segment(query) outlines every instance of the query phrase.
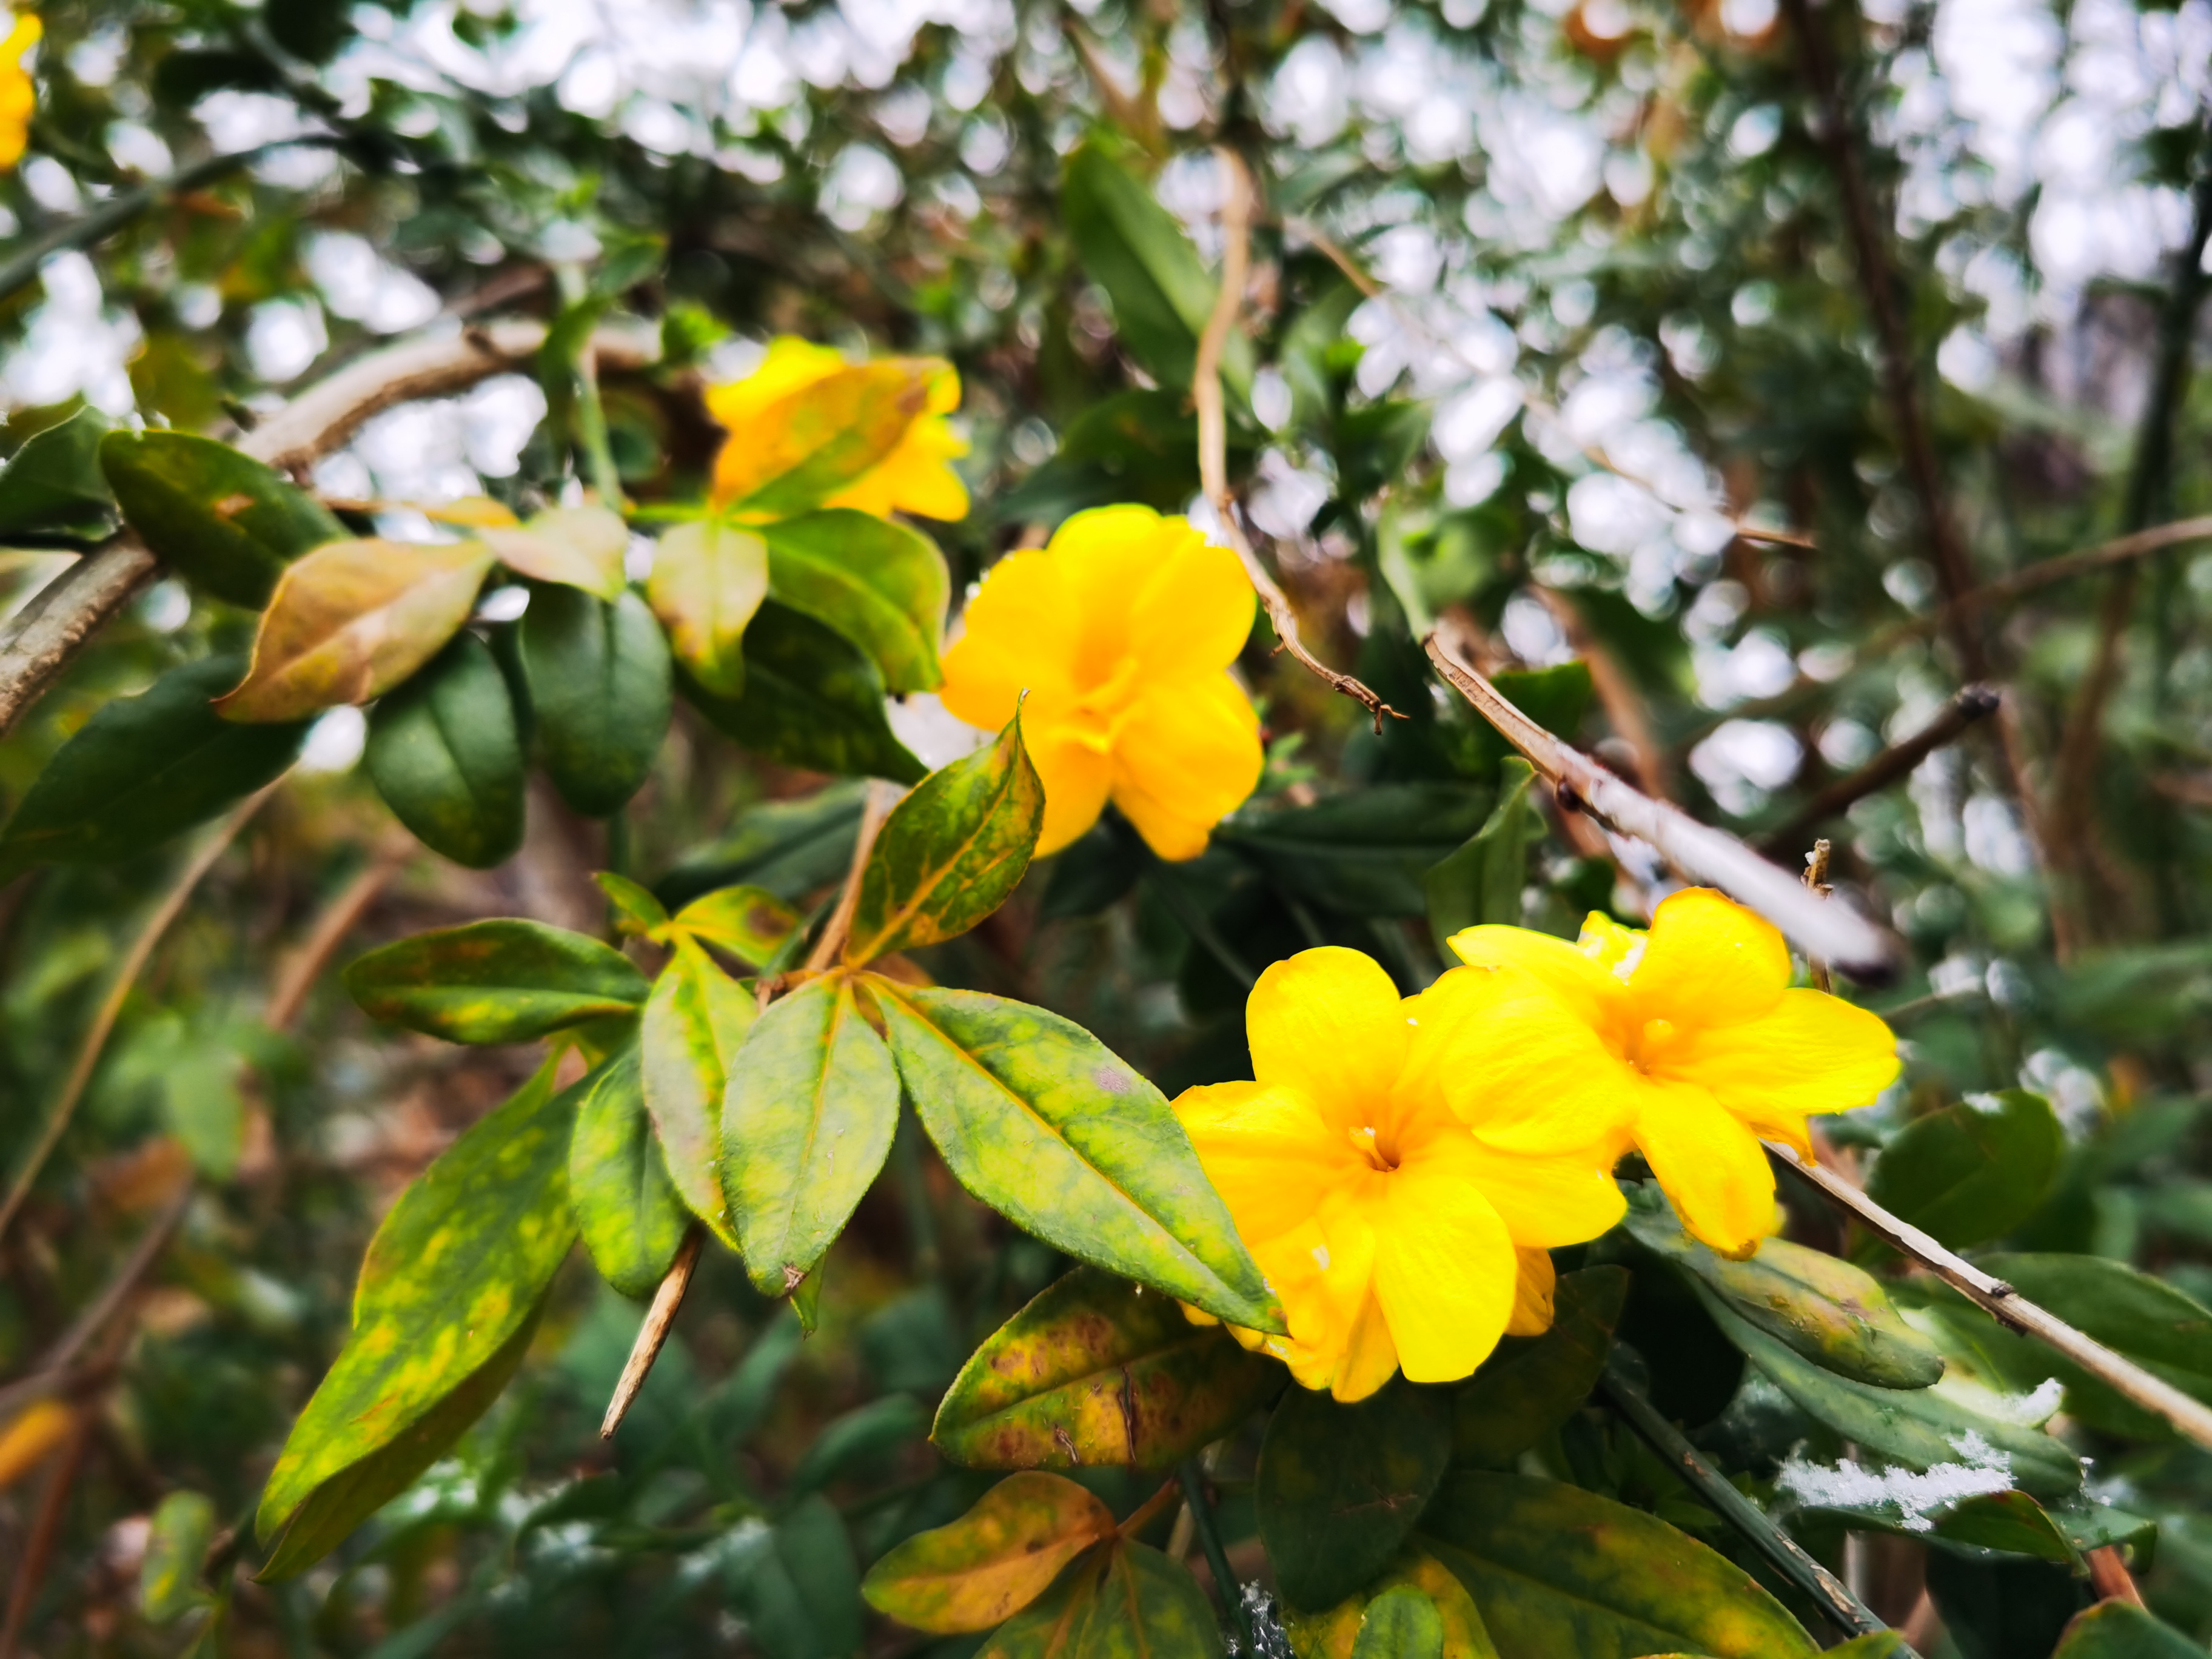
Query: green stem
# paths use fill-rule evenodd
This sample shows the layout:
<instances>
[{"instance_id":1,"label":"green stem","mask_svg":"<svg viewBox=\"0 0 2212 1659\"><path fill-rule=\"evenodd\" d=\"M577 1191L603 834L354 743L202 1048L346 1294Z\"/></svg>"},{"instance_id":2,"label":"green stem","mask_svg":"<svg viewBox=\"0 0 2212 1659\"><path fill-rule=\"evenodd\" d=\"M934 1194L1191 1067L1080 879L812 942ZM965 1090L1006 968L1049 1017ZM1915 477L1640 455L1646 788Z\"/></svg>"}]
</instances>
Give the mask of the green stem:
<instances>
[{"instance_id":1,"label":"green stem","mask_svg":"<svg viewBox=\"0 0 2212 1659\"><path fill-rule=\"evenodd\" d=\"M1200 1542L1215 1581L1216 1592L1224 1615L1238 1641L1240 1653L1255 1653L1253 1636L1236 1576L1231 1569L1216 1520L1206 1494L1203 1473L1195 1458L1186 1458L1178 1468L1178 1479Z\"/></svg>"},{"instance_id":2,"label":"green stem","mask_svg":"<svg viewBox=\"0 0 2212 1659\"><path fill-rule=\"evenodd\" d=\"M1623 1376L1616 1363L1600 1385L1628 1422L1699 1496L1768 1560L1781 1575L1812 1600L1826 1619L1845 1637L1883 1633L1890 1628L1853 1595L1842 1581L1810 1555L1705 1459L1675 1425L1657 1410L1638 1386ZM1899 1647L1900 1659L1918 1659L1910 1647Z\"/></svg>"},{"instance_id":3,"label":"green stem","mask_svg":"<svg viewBox=\"0 0 2212 1659\"><path fill-rule=\"evenodd\" d=\"M1169 910L1188 934L1213 957L1225 971L1248 988L1256 983L1257 975L1223 939L1184 885L1180 876L1163 861L1154 860L1151 871L1152 884Z\"/></svg>"},{"instance_id":4,"label":"green stem","mask_svg":"<svg viewBox=\"0 0 2212 1659\"><path fill-rule=\"evenodd\" d=\"M589 480L602 505L620 513L626 506L612 453L588 330L579 330L568 366L577 397L575 413L578 444L582 451ZM556 279L564 306L570 308L590 302L581 271L572 264L556 267Z\"/></svg>"}]
</instances>

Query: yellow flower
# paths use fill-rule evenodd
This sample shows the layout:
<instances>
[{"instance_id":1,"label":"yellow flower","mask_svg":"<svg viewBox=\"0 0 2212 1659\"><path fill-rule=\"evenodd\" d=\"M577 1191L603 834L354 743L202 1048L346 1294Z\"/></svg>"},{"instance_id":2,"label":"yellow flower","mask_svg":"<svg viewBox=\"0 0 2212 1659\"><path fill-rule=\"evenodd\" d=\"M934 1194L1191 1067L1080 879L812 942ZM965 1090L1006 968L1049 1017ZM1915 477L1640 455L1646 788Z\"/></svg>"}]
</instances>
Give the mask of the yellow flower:
<instances>
[{"instance_id":1,"label":"yellow flower","mask_svg":"<svg viewBox=\"0 0 2212 1659\"><path fill-rule=\"evenodd\" d=\"M1045 548L1013 551L994 567L965 610L965 633L945 656L941 700L958 719L998 731L1021 706L1024 736L1047 799L1039 855L1063 848L1091 828L1110 798L1162 859L1188 860L1204 851L1211 828L1242 804L1258 783L1263 762L1256 712L1227 671L1252 629L1255 601L1251 582L1233 552L1211 545L1184 520L1133 505L1081 512L1065 521Z\"/></svg>"},{"instance_id":2,"label":"yellow flower","mask_svg":"<svg viewBox=\"0 0 2212 1659\"><path fill-rule=\"evenodd\" d=\"M1880 1018L1817 990L1790 988L1790 957L1782 936L1765 921L1710 889L1677 891L1661 904L1648 933L1592 914L1576 944L1516 927L1470 927L1449 941L1466 963L1519 969L1550 988L1551 1003L1522 1002L1491 1036L1553 1073L1586 1122L1608 1119L1622 1151L1630 1141L1641 1151L1691 1232L1719 1252L1747 1256L1773 1226L1774 1176L1759 1140L1772 1136L1808 1152L1807 1118L1870 1103L1899 1074L1894 1038ZM1489 1128L1494 1141L1527 1150L1551 1146L1557 1119Z\"/></svg>"},{"instance_id":3,"label":"yellow flower","mask_svg":"<svg viewBox=\"0 0 2212 1659\"><path fill-rule=\"evenodd\" d=\"M13 167L21 158L27 144L28 127L36 105L33 78L21 62L42 36L42 24L36 15L16 17L4 37L0 37L0 168Z\"/></svg>"},{"instance_id":4,"label":"yellow flower","mask_svg":"<svg viewBox=\"0 0 2212 1659\"><path fill-rule=\"evenodd\" d=\"M1415 1382L1449 1382L1471 1375L1505 1333L1534 1334L1550 1322L1552 1272L1547 1249L1595 1238L1618 1221L1625 1204L1598 1149L1557 1157L1498 1152L1468 1127L1484 1121L1486 1088L1449 1065L1505 1000L1539 992L1508 971L1456 969L1420 995L1402 999L1380 965L1356 951L1322 946L1271 965L1248 1001L1248 1032L1256 1081L1193 1087L1174 1103L1206 1171L1285 1310L1288 1337L1237 1332L1240 1341L1285 1360L1299 1382L1350 1402L1373 1394L1398 1370Z\"/></svg>"},{"instance_id":5,"label":"yellow flower","mask_svg":"<svg viewBox=\"0 0 2212 1659\"><path fill-rule=\"evenodd\" d=\"M824 506L853 508L885 518L896 510L943 521L965 517L970 503L966 487L949 461L969 453L969 444L951 430L945 417L959 406L958 375L946 369L930 380L927 407L908 423L898 442L878 463L825 500ZM759 441L750 426L777 403L847 368L846 360L835 349L787 335L774 340L759 367L744 380L708 389L704 399L710 416L731 434L717 459L714 494L721 501L734 493L734 480L746 473L743 465Z\"/></svg>"}]
</instances>

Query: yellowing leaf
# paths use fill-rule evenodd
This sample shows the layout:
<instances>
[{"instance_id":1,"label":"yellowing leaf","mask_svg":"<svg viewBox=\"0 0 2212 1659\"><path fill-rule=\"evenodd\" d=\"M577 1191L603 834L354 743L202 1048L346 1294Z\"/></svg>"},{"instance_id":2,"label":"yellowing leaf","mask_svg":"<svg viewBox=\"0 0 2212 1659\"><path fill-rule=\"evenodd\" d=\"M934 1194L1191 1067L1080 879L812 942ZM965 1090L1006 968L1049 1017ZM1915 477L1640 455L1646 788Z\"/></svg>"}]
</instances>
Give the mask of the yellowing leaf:
<instances>
[{"instance_id":1,"label":"yellowing leaf","mask_svg":"<svg viewBox=\"0 0 2212 1659\"><path fill-rule=\"evenodd\" d=\"M1307 1659L1363 1659L1361 1643L1372 1649L1385 1632L1389 1600L1419 1595L1432 1604L1441 1631L1441 1659L1498 1659L1498 1651L1466 1587L1435 1559L1417 1548L1405 1549L1383 1576L1327 1612L1309 1616L1285 1609L1286 1626L1297 1652Z\"/></svg>"},{"instance_id":2,"label":"yellowing leaf","mask_svg":"<svg viewBox=\"0 0 2212 1659\"><path fill-rule=\"evenodd\" d=\"M477 544L426 545L364 539L336 543L318 549L286 568L264 613L246 679L215 705L224 718L246 722L291 721L337 704L362 702L402 682L429 659L466 621L493 557Z\"/></svg>"},{"instance_id":3,"label":"yellowing leaf","mask_svg":"<svg viewBox=\"0 0 2212 1659\"><path fill-rule=\"evenodd\" d=\"M489 496L477 495L435 505L421 506L419 509L434 521L465 528L514 528L520 521L510 508Z\"/></svg>"},{"instance_id":4,"label":"yellowing leaf","mask_svg":"<svg viewBox=\"0 0 2212 1659\"><path fill-rule=\"evenodd\" d=\"M670 929L726 951L750 967L764 966L801 920L794 910L758 886L739 885L720 889L690 902L674 917Z\"/></svg>"},{"instance_id":5,"label":"yellowing leaf","mask_svg":"<svg viewBox=\"0 0 2212 1659\"><path fill-rule=\"evenodd\" d=\"M1113 1515L1097 1498L1067 1479L1042 1472L1024 1472L999 1483L957 1521L908 1539L878 1562L863 1582L862 1593L872 1606L912 1628L949 1635L992 1628L1036 1601L1075 1555L1115 1532Z\"/></svg>"},{"instance_id":6,"label":"yellowing leaf","mask_svg":"<svg viewBox=\"0 0 2212 1659\"><path fill-rule=\"evenodd\" d=\"M738 696L744 691L743 636L768 591L769 552L762 537L750 531L706 520L678 525L659 541L647 590L649 604L667 629L674 653L702 686L720 696Z\"/></svg>"},{"instance_id":7,"label":"yellowing leaf","mask_svg":"<svg viewBox=\"0 0 2212 1659\"><path fill-rule=\"evenodd\" d=\"M479 528L480 538L509 568L526 577L574 587L612 601L623 591L629 532L619 515L606 507L557 508L536 516L525 526L510 528L486 523Z\"/></svg>"},{"instance_id":8,"label":"yellowing leaf","mask_svg":"<svg viewBox=\"0 0 2212 1659\"><path fill-rule=\"evenodd\" d=\"M71 1407L54 1399L42 1399L33 1402L0 1429L0 1490L3 1490L37 1467L68 1432L76 1417Z\"/></svg>"},{"instance_id":9,"label":"yellowing leaf","mask_svg":"<svg viewBox=\"0 0 2212 1659\"><path fill-rule=\"evenodd\" d=\"M838 370L781 398L736 428L716 471L717 498L769 519L781 519L814 507L878 463L897 446L913 421L928 410L932 386L951 369L943 360L890 358Z\"/></svg>"}]
</instances>

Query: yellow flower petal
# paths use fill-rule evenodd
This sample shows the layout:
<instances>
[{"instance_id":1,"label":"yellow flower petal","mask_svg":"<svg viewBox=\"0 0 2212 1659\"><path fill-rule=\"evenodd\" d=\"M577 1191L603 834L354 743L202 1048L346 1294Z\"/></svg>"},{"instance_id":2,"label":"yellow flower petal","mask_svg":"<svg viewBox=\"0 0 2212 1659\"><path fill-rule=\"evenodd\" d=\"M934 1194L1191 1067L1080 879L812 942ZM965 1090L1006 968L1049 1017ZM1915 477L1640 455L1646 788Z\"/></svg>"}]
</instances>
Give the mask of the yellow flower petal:
<instances>
[{"instance_id":1,"label":"yellow flower petal","mask_svg":"<svg viewBox=\"0 0 2212 1659\"><path fill-rule=\"evenodd\" d=\"M1434 1088L1462 1121L1492 1148L1522 1153L1566 1153L1602 1146L1617 1137L1626 1122L1636 1075L1606 1048L1596 1032L1543 981L1510 967L1468 967L1451 970L1408 1006L1407 1012L1419 1020L1416 1048L1398 1090L1401 1103ZM1473 933L1510 933L1517 930L1485 928Z\"/></svg>"},{"instance_id":2,"label":"yellow flower petal","mask_svg":"<svg viewBox=\"0 0 2212 1659\"><path fill-rule=\"evenodd\" d=\"M1170 552L1138 593L1130 619L1130 642L1143 674L1171 679L1209 676L1233 664L1251 632L1257 599L1251 581L1234 551L1206 544L1194 530Z\"/></svg>"},{"instance_id":3,"label":"yellow flower petal","mask_svg":"<svg viewBox=\"0 0 2212 1659\"><path fill-rule=\"evenodd\" d=\"M1145 690L1115 722L1112 735L1114 766L1113 799L1162 858L1176 860L1194 857L1204 849L1207 832L1249 796L1265 768L1256 716L1244 694L1224 672L1204 678L1155 684Z\"/></svg>"},{"instance_id":4,"label":"yellow flower petal","mask_svg":"<svg viewBox=\"0 0 2212 1659\"><path fill-rule=\"evenodd\" d=\"M1121 676L1133 676L1132 620L1136 598L1152 577L1182 543L1202 539L1182 520L1166 518L1141 505L1118 505L1085 510L1070 516L1054 532L1045 550L1063 570L1081 633L1072 678L1084 690L1094 690Z\"/></svg>"},{"instance_id":5,"label":"yellow flower petal","mask_svg":"<svg viewBox=\"0 0 2212 1659\"><path fill-rule=\"evenodd\" d=\"M1188 1088L1172 1104L1213 1187L1224 1200L1247 1247L1255 1247L1296 1231L1318 1216L1324 1200L1358 1156L1302 1088L1261 1082L1233 1082Z\"/></svg>"},{"instance_id":6,"label":"yellow flower petal","mask_svg":"<svg viewBox=\"0 0 2212 1659\"><path fill-rule=\"evenodd\" d=\"M1331 1394L1340 1402L1352 1404L1371 1396L1389 1381L1399 1369L1401 1356L1380 1298L1370 1294L1352 1330L1331 1380Z\"/></svg>"},{"instance_id":7,"label":"yellow flower petal","mask_svg":"<svg viewBox=\"0 0 2212 1659\"><path fill-rule=\"evenodd\" d=\"M1593 1156L1529 1157L1496 1151L1476 1137L1464 1166L1503 1220L1516 1246L1525 1249L1556 1248L1586 1242L1610 1230L1626 1212L1626 1200L1609 1170L1611 1148Z\"/></svg>"},{"instance_id":8,"label":"yellow flower petal","mask_svg":"<svg viewBox=\"0 0 2212 1659\"><path fill-rule=\"evenodd\" d=\"M1550 1328L1554 1317L1555 1267L1547 1250L1518 1248L1516 1253L1520 1268L1512 1316L1506 1328L1509 1335L1525 1337L1540 1335Z\"/></svg>"},{"instance_id":9,"label":"yellow flower petal","mask_svg":"<svg viewBox=\"0 0 2212 1659\"><path fill-rule=\"evenodd\" d=\"M1694 1032L1668 1052L1654 1073L1703 1086L1724 1108L1750 1123L1801 1121L1806 1116L1868 1105L1898 1077L1899 1067L1894 1036L1878 1016L1821 992L1801 988L1784 991L1771 1012L1748 1022Z\"/></svg>"},{"instance_id":10,"label":"yellow flower petal","mask_svg":"<svg viewBox=\"0 0 2212 1659\"><path fill-rule=\"evenodd\" d=\"M1035 737L1027 735L1032 728L1025 720L1024 737L1046 796L1042 822L1035 855L1042 857L1064 848L1088 831L1097 822L1109 798L1112 771L1109 757L1078 731L1036 721Z\"/></svg>"},{"instance_id":11,"label":"yellow flower petal","mask_svg":"<svg viewBox=\"0 0 2212 1659\"><path fill-rule=\"evenodd\" d=\"M1462 930L1446 942L1462 962L1472 967L1517 969L1533 976L1559 998L1577 1018L1594 1030L1607 1030L1626 1015L1626 988L1599 959L1567 941L1519 927L1485 925Z\"/></svg>"},{"instance_id":12,"label":"yellow flower petal","mask_svg":"<svg viewBox=\"0 0 2212 1659\"><path fill-rule=\"evenodd\" d=\"M944 655L940 700L957 718L987 730L1000 730L1012 716L1024 690L1032 693L1031 720L1051 719L1072 708L1074 695L1071 665L1079 624L1064 574L1058 563L1040 549L1010 553L990 569L965 609L965 631Z\"/></svg>"},{"instance_id":13,"label":"yellow flower petal","mask_svg":"<svg viewBox=\"0 0 2212 1659\"><path fill-rule=\"evenodd\" d=\"M1314 1103L1336 1141L1362 1163L1366 1161L1346 1137L1349 1131L1382 1125L1393 1085L1405 1058L1410 1031L1396 986L1378 963L1358 951L1324 945L1271 964L1260 976L1247 1001L1247 1030L1255 1076L1264 1084L1291 1087Z\"/></svg>"},{"instance_id":14,"label":"yellow flower petal","mask_svg":"<svg viewBox=\"0 0 2212 1659\"><path fill-rule=\"evenodd\" d=\"M1466 1377L1492 1352L1512 1315L1520 1266L1504 1224L1477 1184L1471 1143L1441 1143L1423 1158L1403 1164L1389 1178L1388 1212L1377 1224L1374 1290L1389 1322L1401 1370L1415 1382L1443 1382Z\"/></svg>"},{"instance_id":15,"label":"yellow flower petal","mask_svg":"<svg viewBox=\"0 0 2212 1659\"><path fill-rule=\"evenodd\" d=\"M825 507L850 508L885 518L896 510L946 522L965 518L970 506L967 486L948 460L968 453L969 444L954 434L941 416L926 415L914 420L895 447L877 465L825 500Z\"/></svg>"},{"instance_id":16,"label":"yellow flower petal","mask_svg":"<svg viewBox=\"0 0 2212 1659\"><path fill-rule=\"evenodd\" d=\"M752 374L735 382L708 388L703 396L708 412L717 423L733 433L778 400L830 376L846 366L843 357L835 349L785 335L771 342L761 362Z\"/></svg>"},{"instance_id":17,"label":"yellow flower petal","mask_svg":"<svg viewBox=\"0 0 2212 1659\"><path fill-rule=\"evenodd\" d=\"M1756 1019L1775 1007L1790 978L1790 954L1782 936L1771 924L1711 889L1686 889L1670 896L1658 906L1643 953L1628 981L1644 1018L1666 1018L1679 1028L1724 1026Z\"/></svg>"},{"instance_id":18,"label":"yellow flower petal","mask_svg":"<svg viewBox=\"0 0 2212 1659\"><path fill-rule=\"evenodd\" d=\"M1683 1084L1655 1084L1644 1097L1636 1127L1637 1142L1687 1231L1719 1253L1740 1259L1750 1255L1773 1226L1775 1177L1756 1136L1701 1090Z\"/></svg>"}]
</instances>

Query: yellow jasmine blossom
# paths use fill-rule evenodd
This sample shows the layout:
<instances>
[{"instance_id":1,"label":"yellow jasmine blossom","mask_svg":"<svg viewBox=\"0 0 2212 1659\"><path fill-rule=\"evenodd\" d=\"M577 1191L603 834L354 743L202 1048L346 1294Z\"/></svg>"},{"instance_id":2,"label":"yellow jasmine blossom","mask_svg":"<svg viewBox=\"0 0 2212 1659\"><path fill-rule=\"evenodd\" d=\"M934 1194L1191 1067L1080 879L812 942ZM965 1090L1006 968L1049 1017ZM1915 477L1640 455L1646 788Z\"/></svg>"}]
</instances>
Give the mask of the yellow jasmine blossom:
<instances>
[{"instance_id":1,"label":"yellow jasmine blossom","mask_svg":"<svg viewBox=\"0 0 2212 1659\"><path fill-rule=\"evenodd\" d=\"M945 657L942 703L961 720L995 732L1021 708L1024 738L1047 798L1038 854L1057 851L1088 830L1110 798L1162 859L1188 860L1204 851L1211 828L1249 798L1264 763L1256 713L1228 671L1251 629L1256 596L1235 554L1211 544L1184 520L1133 505L1078 513L1062 525L1045 548L1013 551L992 568L965 610L965 633Z\"/></svg>"},{"instance_id":2,"label":"yellow jasmine blossom","mask_svg":"<svg viewBox=\"0 0 2212 1659\"><path fill-rule=\"evenodd\" d=\"M930 380L927 406L909 423L894 447L866 471L848 483L823 503L827 507L853 508L885 518L896 510L940 520L959 520L969 511L966 486L949 462L969 453L969 443L952 430L946 418L959 406L960 389L957 374L946 368ZM718 456L713 494L720 501L736 493L735 481L747 471L744 463L759 441L753 426L778 403L848 368L845 359L834 349L789 336L776 337L756 371L738 381L710 388L704 396L708 414L731 434Z\"/></svg>"},{"instance_id":3,"label":"yellow jasmine blossom","mask_svg":"<svg viewBox=\"0 0 2212 1659\"><path fill-rule=\"evenodd\" d=\"M1625 1205L1600 1148L1546 1157L1502 1152L1486 1144L1464 1119L1484 1120L1484 1083L1465 1074L1466 1036L1488 1022L1500 1002L1525 993L1510 971L1456 969L1420 995L1401 999L1388 974L1370 957L1348 949L1322 946L1271 965L1248 1000L1248 1034L1256 1079L1191 1088L1174 1104L1206 1171L1285 1310L1287 1337L1237 1331L1240 1341L1285 1360L1299 1382L1350 1402L1370 1395L1400 1370L1415 1382L1449 1382L1471 1374L1506 1333L1534 1334L1550 1323L1552 1272L1547 1249L1595 1238L1618 1221Z\"/></svg>"},{"instance_id":4,"label":"yellow jasmine blossom","mask_svg":"<svg viewBox=\"0 0 2212 1659\"><path fill-rule=\"evenodd\" d=\"M0 37L0 168L12 167L20 160L27 146L29 125L35 107L35 92L31 75L22 61L42 36L42 23L37 16L27 15L15 19L4 37Z\"/></svg>"},{"instance_id":5,"label":"yellow jasmine blossom","mask_svg":"<svg viewBox=\"0 0 2212 1659\"><path fill-rule=\"evenodd\" d=\"M1468 964L1517 969L1548 988L1550 1002L1521 1001L1488 1036L1558 1076L1586 1122L1608 1119L1620 1148L1638 1147L1692 1233L1723 1254L1747 1256L1772 1227L1775 1181L1759 1139L1771 1136L1808 1153L1808 1117L1869 1104L1899 1072L1894 1037L1879 1017L1820 991L1790 988L1790 951L1776 928L1714 890L1691 888L1662 902L1647 933L1593 913L1576 944L1520 928L1490 925L1464 930L1449 942ZM1558 1118L1479 1128L1498 1144L1530 1149L1554 1145Z\"/></svg>"}]
</instances>

